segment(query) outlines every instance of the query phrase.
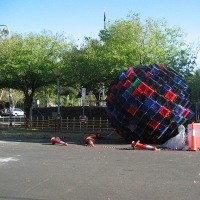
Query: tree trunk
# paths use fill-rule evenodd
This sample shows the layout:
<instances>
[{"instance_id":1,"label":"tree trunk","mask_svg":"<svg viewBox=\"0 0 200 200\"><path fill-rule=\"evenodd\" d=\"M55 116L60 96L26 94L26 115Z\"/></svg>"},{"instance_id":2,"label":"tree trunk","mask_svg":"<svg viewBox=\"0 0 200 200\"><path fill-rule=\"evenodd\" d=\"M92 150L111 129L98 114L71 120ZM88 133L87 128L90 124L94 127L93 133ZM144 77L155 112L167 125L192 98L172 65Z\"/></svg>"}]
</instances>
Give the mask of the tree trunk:
<instances>
[{"instance_id":1,"label":"tree trunk","mask_svg":"<svg viewBox=\"0 0 200 200\"><path fill-rule=\"evenodd\" d=\"M26 116L26 126L28 126L28 121L29 123L31 117L30 114L32 113L30 113L32 106L34 93L33 92L29 94L30 93L24 92L25 97L24 104L24 109Z\"/></svg>"}]
</instances>

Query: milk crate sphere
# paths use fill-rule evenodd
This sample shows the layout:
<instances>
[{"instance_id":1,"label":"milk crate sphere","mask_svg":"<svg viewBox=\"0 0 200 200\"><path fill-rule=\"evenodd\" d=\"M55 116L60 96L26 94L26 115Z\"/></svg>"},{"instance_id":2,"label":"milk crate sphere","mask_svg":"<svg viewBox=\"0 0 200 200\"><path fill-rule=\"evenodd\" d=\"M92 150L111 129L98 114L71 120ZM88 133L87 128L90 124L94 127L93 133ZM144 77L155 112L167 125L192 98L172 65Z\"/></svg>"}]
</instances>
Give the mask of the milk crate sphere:
<instances>
[{"instance_id":1,"label":"milk crate sphere","mask_svg":"<svg viewBox=\"0 0 200 200\"><path fill-rule=\"evenodd\" d=\"M161 65L141 65L136 67L130 67L125 71L118 75L111 85L108 92L106 102L106 109L107 115L112 126L119 135L126 139L148 143L162 144L178 134L178 125L186 125L194 116L194 112L190 109L191 105L191 101L189 100L190 94L190 88L184 79L176 71L169 67Z\"/></svg>"}]
</instances>

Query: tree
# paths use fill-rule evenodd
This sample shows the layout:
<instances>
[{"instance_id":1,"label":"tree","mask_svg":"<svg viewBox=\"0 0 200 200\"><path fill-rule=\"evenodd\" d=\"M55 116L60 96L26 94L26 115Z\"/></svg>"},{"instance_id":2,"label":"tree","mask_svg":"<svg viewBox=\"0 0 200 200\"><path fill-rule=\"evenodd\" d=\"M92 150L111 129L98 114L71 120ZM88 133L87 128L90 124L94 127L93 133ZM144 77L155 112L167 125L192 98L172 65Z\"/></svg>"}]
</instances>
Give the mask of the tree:
<instances>
[{"instance_id":1,"label":"tree","mask_svg":"<svg viewBox=\"0 0 200 200\"><path fill-rule=\"evenodd\" d=\"M176 27L169 27L166 21L162 20L156 20L148 19L144 22L142 22L138 14L128 15L127 20L118 20L111 24L108 24L107 29L100 30L99 35L99 39L95 39L86 37L83 45L79 48L74 49L70 57L68 65L72 67L67 68L68 72L73 78L71 79L75 87L75 85L80 88L82 86L87 88L87 92L92 91L97 100L99 98L99 94L103 84L108 87L118 74L125 70L130 66L136 66L140 64L159 64L166 65L173 68L184 75L190 75L195 65L195 60L196 58L190 46L184 42L184 34L180 28Z\"/></svg>"},{"instance_id":2,"label":"tree","mask_svg":"<svg viewBox=\"0 0 200 200\"><path fill-rule=\"evenodd\" d=\"M184 75L192 72L196 63L195 64L196 57L190 45L186 44L184 40L184 33L180 28L176 27L169 27L166 21L162 20L157 20L147 19L143 24L138 14L132 14L134 15L129 15L127 20L119 20L108 26L108 29L100 31L100 39L107 48L105 54L107 58L109 65L107 65L107 71L112 71L114 76L131 65L136 66L140 64L159 64L166 65L170 67L174 68L180 72Z\"/></svg>"},{"instance_id":3,"label":"tree","mask_svg":"<svg viewBox=\"0 0 200 200\"><path fill-rule=\"evenodd\" d=\"M53 36L52 34L45 32L41 34L35 34L31 33L23 37L22 35L16 34L12 35L11 37L0 42L0 86L2 88L12 88L24 92L24 109L26 113L27 117L29 117L30 111L32 104L35 92L40 88L56 82L55 70L62 70L63 66L62 62L63 60L63 55L70 49L70 45L66 42L64 37L57 34L58 35Z\"/></svg>"}]
</instances>

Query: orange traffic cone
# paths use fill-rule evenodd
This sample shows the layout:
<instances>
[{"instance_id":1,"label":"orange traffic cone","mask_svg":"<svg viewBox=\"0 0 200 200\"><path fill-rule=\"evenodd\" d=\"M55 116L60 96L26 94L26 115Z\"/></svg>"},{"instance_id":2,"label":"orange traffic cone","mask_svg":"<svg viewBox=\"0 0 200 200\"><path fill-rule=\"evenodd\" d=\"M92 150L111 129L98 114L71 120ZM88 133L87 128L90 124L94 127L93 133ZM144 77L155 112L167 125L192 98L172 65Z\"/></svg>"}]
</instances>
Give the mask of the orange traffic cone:
<instances>
[{"instance_id":1,"label":"orange traffic cone","mask_svg":"<svg viewBox=\"0 0 200 200\"><path fill-rule=\"evenodd\" d=\"M196 136L194 125L194 122L192 122L192 128L191 141L191 145L190 150L193 151L197 151L197 147Z\"/></svg>"},{"instance_id":2,"label":"orange traffic cone","mask_svg":"<svg viewBox=\"0 0 200 200\"><path fill-rule=\"evenodd\" d=\"M150 145L143 144L138 142L132 141L131 145L135 150L135 148L149 150L160 150L155 147Z\"/></svg>"},{"instance_id":3,"label":"orange traffic cone","mask_svg":"<svg viewBox=\"0 0 200 200\"><path fill-rule=\"evenodd\" d=\"M94 142L95 140L90 136L86 136L85 138L87 146L92 147L94 147Z\"/></svg>"},{"instance_id":4,"label":"orange traffic cone","mask_svg":"<svg viewBox=\"0 0 200 200\"><path fill-rule=\"evenodd\" d=\"M53 137L51 138L52 144L60 144L66 146L68 146L68 143L61 141L59 137Z\"/></svg>"}]
</instances>

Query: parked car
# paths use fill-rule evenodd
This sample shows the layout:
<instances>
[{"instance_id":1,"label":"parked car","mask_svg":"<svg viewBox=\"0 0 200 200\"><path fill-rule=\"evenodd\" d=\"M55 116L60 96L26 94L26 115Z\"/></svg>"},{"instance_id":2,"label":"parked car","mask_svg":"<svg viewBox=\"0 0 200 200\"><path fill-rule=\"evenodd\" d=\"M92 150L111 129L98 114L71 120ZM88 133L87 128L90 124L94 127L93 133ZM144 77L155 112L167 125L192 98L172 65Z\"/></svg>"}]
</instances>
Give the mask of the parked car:
<instances>
[{"instance_id":1,"label":"parked car","mask_svg":"<svg viewBox=\"0 0 200 200\"><path fill-rule=\"evenodd\" d=\"M24 116L24 111L18 108L14 108L11 112L10 114L10 111L11 110L8 110L4 112L1 113L1 116L10 116L11 113L12 116Z\"/></svg>"}]
</instances>

